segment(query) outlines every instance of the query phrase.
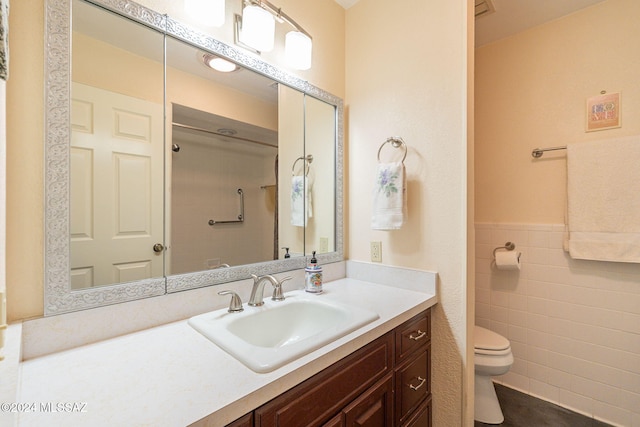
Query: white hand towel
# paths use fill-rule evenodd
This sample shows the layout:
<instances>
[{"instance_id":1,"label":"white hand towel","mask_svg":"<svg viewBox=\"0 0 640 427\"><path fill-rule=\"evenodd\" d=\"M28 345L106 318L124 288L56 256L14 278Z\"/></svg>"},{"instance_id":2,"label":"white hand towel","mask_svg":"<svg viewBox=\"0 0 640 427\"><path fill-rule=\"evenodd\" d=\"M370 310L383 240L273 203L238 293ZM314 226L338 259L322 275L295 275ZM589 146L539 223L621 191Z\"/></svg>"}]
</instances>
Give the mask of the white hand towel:
<instances>
[{"instance_id":1,"label":"white hand towel","mask_svg":"<svg viewBox=\"0 0 640 427\"><path fill-rule=\"evenodd\" d=\"M311 195L310 182L305 176L292 176L291 199L291 224L295 226L303 227L307 225L308 218L312 217L312 210Z\"/></svg>"},{"instance_id":2,"label":"white hand towel","mask_svg":"<svg viewBox=\"0 0 640 427\"><path fill-rule=\"evenodd\" d=\"M640 168L637 163L640 158L640 136L615 139L567 144L568 208L568 248L571 257L577 259L640 263Z\"/></svg>"},{"instance_id":3,"label":"white hand towel","mask_svg":"<svg viewBox=\"0 0 640 427\"><path fill-rule=\"evenodd\" d=\"M373 200L371 228L378 230L391 230L400 229L404 222L406 207L406 183L404 166L402 162L396 162L392 163L380 163L377 168L372 198Z\"/></svg>"}]
</instances>

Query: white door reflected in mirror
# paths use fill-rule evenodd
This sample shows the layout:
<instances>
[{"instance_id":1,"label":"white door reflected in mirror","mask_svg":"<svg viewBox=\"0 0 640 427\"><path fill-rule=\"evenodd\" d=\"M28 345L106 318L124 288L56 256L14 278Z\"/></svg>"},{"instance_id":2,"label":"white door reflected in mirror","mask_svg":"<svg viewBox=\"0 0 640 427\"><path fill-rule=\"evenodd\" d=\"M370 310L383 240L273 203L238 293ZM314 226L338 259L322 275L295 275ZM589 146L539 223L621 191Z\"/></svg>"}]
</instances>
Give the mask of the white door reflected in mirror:
<instances>
[{"instance_id":1,"label":"white door reflected in mirror","mask_svg":"<svg viewBox=\"0 0 640 427\"><path fill-rule=\"evenodd\" d=\"M163 106L146 101L74 82L72 89L71 140L71 198L70 217L71 239L71 288L77 289L146 279L163 276L163 256L154 251L154 244L163 240Z\"/></svg>"}]
</instances>

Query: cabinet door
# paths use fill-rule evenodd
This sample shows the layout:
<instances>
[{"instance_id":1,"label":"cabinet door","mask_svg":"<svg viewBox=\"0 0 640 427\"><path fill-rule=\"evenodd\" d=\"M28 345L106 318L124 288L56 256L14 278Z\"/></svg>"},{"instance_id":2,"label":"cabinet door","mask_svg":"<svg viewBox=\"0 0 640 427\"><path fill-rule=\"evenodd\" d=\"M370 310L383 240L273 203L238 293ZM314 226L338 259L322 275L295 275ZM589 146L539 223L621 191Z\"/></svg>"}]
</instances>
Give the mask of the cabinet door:
<instances>
[{"instance_id":1,"label":"cabinet door","mask_svg":"<svg viewBox=\"0 0 640 427\"><path fill-rule=\"evenodd\" d=\"M345 423L345 427L385 427L393 425L393 382L392 375L389 374L375 385L368 390L343 410Z\"/></svg>"}]
</instances>

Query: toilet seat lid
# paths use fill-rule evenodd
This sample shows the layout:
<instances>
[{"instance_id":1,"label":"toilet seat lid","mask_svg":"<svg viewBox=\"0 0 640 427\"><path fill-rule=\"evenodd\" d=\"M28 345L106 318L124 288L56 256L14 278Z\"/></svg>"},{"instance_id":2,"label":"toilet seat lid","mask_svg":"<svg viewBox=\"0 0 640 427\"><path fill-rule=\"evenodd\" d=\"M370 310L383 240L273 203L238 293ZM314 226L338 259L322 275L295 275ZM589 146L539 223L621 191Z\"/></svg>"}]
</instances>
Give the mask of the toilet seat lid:
<instances>
[{"instance_id":1,"label":"toilet seat lid","mask_svg":"<svg viewBox=\"0 0 640 427\"><path fill-rule=\"evenodd\" d=\"M510 342L503 336L485 328L479 326L475 326L474 341L474 345L475 349L484 350L496 351L505 350L510 347Z\"/></svg>"}]
</instances>

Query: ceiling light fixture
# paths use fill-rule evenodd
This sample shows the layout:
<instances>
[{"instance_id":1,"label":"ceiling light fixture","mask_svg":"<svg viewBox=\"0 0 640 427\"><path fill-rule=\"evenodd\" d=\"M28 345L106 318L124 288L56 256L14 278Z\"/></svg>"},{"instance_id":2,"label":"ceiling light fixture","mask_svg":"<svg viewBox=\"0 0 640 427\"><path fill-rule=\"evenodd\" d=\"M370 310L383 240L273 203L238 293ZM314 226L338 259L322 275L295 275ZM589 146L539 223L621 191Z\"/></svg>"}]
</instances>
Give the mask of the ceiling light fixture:
<instances>
[{"instance_id":1,"label":"ceiling light fixture","mask_svg":"<svg viewBox=\"0 0 640 427\"><path fill-rule=\"evenodd\" d=\"M285 58L290 66L299 70L305 70L311 68L312 50L312 39L310 34L279 8L265 0L241 0L243 7L242 16L236 15L235 25L236 35L236 43L254 49L257 53L270 51L274 48L275 30L275 21L289 25L295 29L287 33L285 37Z\"/></svg>"},{"instance_id":2,"label":"ceiling light fixture","mask_svg":"<svg viewBox=\"0 0 640 427\"><path fill-rule=\"evenodd\" d=\"M201 53L200 56L203 63L207 66L217 71L226 73L235 71L241 69L238 65L232 62L218 56L208 53Z\"/></svg>"},{"instance_id":3,"label":"ceiling light fixture","mask_svg":"<svg viewBox=\"0 0 640 427\"><path fill-rule=\"evenodd\" d=\"M185 0L184 5L185 11L189 17L190 17L195 21L201 24L214 27L219 27L223 25L225 21L225 0Z\"/></svg>"}]
</instances>

